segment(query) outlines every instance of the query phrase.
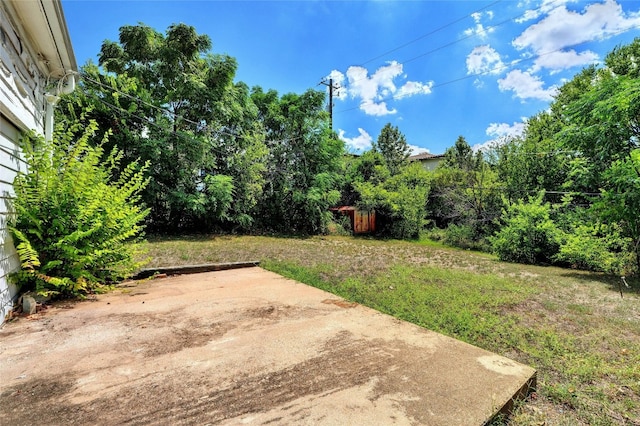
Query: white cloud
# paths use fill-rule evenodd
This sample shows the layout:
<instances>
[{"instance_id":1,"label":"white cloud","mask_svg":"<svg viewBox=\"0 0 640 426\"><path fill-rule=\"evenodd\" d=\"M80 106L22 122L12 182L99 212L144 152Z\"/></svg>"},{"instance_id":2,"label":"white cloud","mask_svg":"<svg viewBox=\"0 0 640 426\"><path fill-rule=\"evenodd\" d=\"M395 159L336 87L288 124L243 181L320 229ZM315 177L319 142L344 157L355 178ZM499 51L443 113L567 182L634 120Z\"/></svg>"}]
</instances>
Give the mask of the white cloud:
<instances>
[{"instance_id":1,"label":"white cloud","mask_svg":"<svg viewBox=\"0 0 640 426\"><path fill-rule=\"evenodd\" d=\"M404 97L411 96L419 94L430 94L433 82L424 83L409 81L402 86L397 92L394 96L395 99L399 99Z\"/></svg>"},{"instance_id":2,"label":"white cloud","mask_svg":"<svg viewBox=\"0 0 640 426\"><path fill-rule=\"evenodd\" d=\"M355 151L359 151L360 152L369 149L372 145L373 138L362 128L358 128L359 134L358 136L351 138L347 138L345 135L345 131L341 129L339 131L339 138L346 143L347 147Z\"/></svg>"},{"instance_id":3,"label":"white cloud","mask_svg":"<svg viewBox=\"0 0 640 426\"><path fill-rule=\"evenodd\" d=\"M475 144L471 147L473 151L473 152L484 151L489 151L503 144L508 140L505 136L501 138L497 138L497 139L490 140L481 144Z\"/></svg>"},{"instance_id":4,"label":"white cloud","mask_svg":"<svg viewBox=\"0 0 640 426\"><path fill-rule=\"evenodd\" d=\"M349 84L349 92L354 97L360 97L363 101L370 100L379 99L385 91L395 92L396 87L393 81L396 77L402 74L402 64L393 61L375 71L370 77L366 68L358 66L353 66L349 67L346 73Z\"/></svg>"},{"instance_id":5,"label":"white cloud","mask_svg":"<svg viewBox=\"0 0 640 426\"><path fill-rule=\"evenodd\" d=\"M515 122L511 125L507 123L490 123L486 130L486 134L494 138L481 144L475 144L472 148L474 152L481 151L488 151L504 144L512 138L521 136L525 130L526 124L524 116L521 122Z\"/></svg>"},{"instance_id":6,"label":"white cloud","mask_svg":"<svg viewBox=\"0 0 640 426\"><path fill-rule=\"evenodd\" d=\"M503 137L517 137L522 135L524 131L526 124L523 120L522 122L514 122L511 126L507 123L491 123L486 130L486 135L498 138Z\"/></svg>"},{"instance_id":7,"label":"white cloud","mask_svg":"<svg viewBox=\"0 0 640 426\"><path fill-rule=\"evenodd\" d=\"M427 149L414 145L409 144L409 147L411 151L411 154L409 155L415 155L423 153L427 153L431 152Z\"/></svg>"},{"instance_id":8,"label":"white cloud","mask_svg":"<svg viewBox=\"0 0 640 426\"><path fill-rule=\"evenodd\" d=\"M558 89L554 86L547 89L543 89L544 83L538 76L533 76L528 72L524 72L520 70L513 70L506 75L505 78L497 80L500 91L505 91L509 90L514 92L515 96L523 100L532 98L550 102Z\"/></svg>"},{"instance_id":9,"label":"white cloud","mask_svg":"<svg viewBox=\"0 0 640 426\"><path fill-rule=\"evenodd\" d=\"M606 0L602 3L589 4L582 13L570 11L564 5L550 10L548 15L538 23L530 26L511 43L517 50L530 49L536 54L544 54L589 41L603 39L627 30L640 26L640 14L636 13L627 15L623 12L622 7L613 0Z\"/></svg>"},{"instance_id":10,"label":"white cloud","mask_svg":"<svg viewBox=\"0 0 640 426\"><path fill-rule=\"evenodd\" d=\"M345 78L347 82L345 89L339 91L338 99L344 100L347 95L360 101L360 109L369 115L380 116L395 114L398 110L387 106L387 101L422 94L430 94L433 85L433 81L425 82L407 81L398 88L395 82L397 78L406 79L407 75L403 73L403 65L394 60L377 69L371 76L366 68L359 66L352 66L347 69L346 75L335 70L329 75L336 81L340 81L342 86L345 87Z\"/></svg>"},{"instance_id":11,"label":"white cloud","mask_svg":"<svg viewBox=\"0 0 640 426\"><path fill-rule=\"evenodd\" d=\"M556 51L549 54L543 55L536 58L533 67L528 71L532 72L536 72L544 68L550 69L552 74L556 73L564 69L569 69L574 67L583 66L596 62L599 58L598 54L589 50L579 53L572 49L567 51Z\"/></svg>"},{"instance_id":12,"label":"white cloud","mask_svg":"<svg viewBox=\"0 0 640 426\"><path fill-rule=\"evenodd\" d=\"M467 70L467 74L471 74L498 73L504 66L504 65L497 51L488 45L476 46L467 57L466 60Z\"/></svg>"},{"instance_id":13,"label":"white cloud","mask_svg":"<svg viewBox=\"0 0 640 426\"><path fill-rule=\"evenodd\" d=\"M396 109L388 109L387 105L384 101L377 103L371 100L363 100L360 105L360 109L368 115L379 116L389 115L398 113Z\"/></svg>"},{"instance_id":14,"label":"white cloud","mask_svg":"<svg viewBox=\"0 0 640 426\"><path fill-rule=\"evenodd\" d=\"M345 137L345 131L341 129L338 132L338 136L347 146L349 151L362 152L367 150L372 147L373 138L368 134L368 132L361 128L358 128L359 135L352 138ZM429 150L418 146L409 144L409 147L411 151L411 155L414 155L427 152L431 152Z\"/></svg>"},{"instance_id":15,"label":"white cloud","mask_svg":"<svg viewBox=\"0 0 640 426\"><path fill-rule=\"evenodd\" d=\"M552 10L567 3L577 0L543 0L541 4L538 8L526 10L522 17L515 20L515 22L520 23L535 19L542 15L549 13ZM523 7L526 5L518 4L518 7ZM526 6L530 3L528 0Z\"/></svg>"},{"instance_id":16,"label":"white cloud","mask_svg":"<svg viewBox=\"0 0 640 426\"><path fill-rule=\"evenodd\" d=\"M467 29L462 32L467 36L471 36L476 35L483 39L487 37L491 33L495 31L495 27L485 27L481 22L481 20L483 15L487 16L489 20L493 19L494 15L492 11L483 12L476 12L471 15L475 22L474 26Z\"/></svg>"},{"instance_id":17,"label":"white cloud","mask_svg":"<svg viewBox=\"0 0 640 426\"><path fill-rule=\"evenodd\" d=\"M340 90L344 84L345 77L343 73L337 70L332 70L330 74L326 77L332 80L334 87L338 87L338 90L334 91L334 95L337 99L344 100L347 98L347 90Z\"/></svg>"}]
</instances>

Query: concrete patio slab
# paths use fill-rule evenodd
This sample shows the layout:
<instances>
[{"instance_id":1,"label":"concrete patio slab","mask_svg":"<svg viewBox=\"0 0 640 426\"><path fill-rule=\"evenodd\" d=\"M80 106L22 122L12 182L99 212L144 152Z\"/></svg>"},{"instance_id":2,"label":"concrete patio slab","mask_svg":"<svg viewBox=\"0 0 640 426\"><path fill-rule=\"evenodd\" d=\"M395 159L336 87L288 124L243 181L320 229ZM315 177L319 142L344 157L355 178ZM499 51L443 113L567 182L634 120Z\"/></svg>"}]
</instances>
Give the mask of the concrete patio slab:
<instances>
[{"instance_id":1,"label":"concrete patio slab","mask_svg":"<svg viewBox=\"0 0 640 426\"><path fill-rule=\"evenodd\" d=\"M43 313L6 325L0 332L0 424L200 424L427 425L483 425L515 395L535 384L535 370L522 364L391 317L256 267L131 283L94 301L59 304Z\"/></svg>"}]
</instances>

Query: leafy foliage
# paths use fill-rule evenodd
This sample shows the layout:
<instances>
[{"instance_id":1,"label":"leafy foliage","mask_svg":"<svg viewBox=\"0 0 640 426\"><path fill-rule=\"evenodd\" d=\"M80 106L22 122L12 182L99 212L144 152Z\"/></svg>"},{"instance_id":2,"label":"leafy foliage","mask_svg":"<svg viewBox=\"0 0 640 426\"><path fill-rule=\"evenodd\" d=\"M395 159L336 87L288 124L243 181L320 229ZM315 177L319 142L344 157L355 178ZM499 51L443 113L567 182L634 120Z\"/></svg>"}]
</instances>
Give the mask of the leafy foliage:
<instances>
[{"instance_id":1,"label":"leafy foliage","mask_svg":"<svg viewBox=\"0 0 640 426\"><path fill-rule=\"evenodd\" d=\"M266 142L269 152L265 166L265 174L266 184L257 215L260 219L260 224L265 228L284 232L325 233L332 216L327 209L337 203L340 198L339 186L344 144L329 128L328 116L324 108L325 93L310 89L301 95L290 93L280 97L276 91L272 90L265 92L257 86L252 92L251 97L258 110L258 117L266 132Z\"/></svg>"},{"instance_id":2,"label":"leafy foliage","mask_svg":"<svg viewBox=\"0 0 640 426\"><path fill-rule=\"evenodd\" d=\"M210 53L211 41L207 35L198 35L193 27L183 24L173 24L162 34L143 24L121 27L119 42L105 40L99 55L101 69L89 63L83 68L83 78L79 88L60 110L72 120L83 114L99 123L98 137L92 140L97 145L102 134L112 132L107 149L115 145L122 151L126 162L138 159L149 162L150 182L142 194L144 202L150 207L149 224L151 229L165 232L189 230L209 231L217 228L248 229L253 225L254 210L262 197L267 150L261 125L257 119L258 110L251 100L248 87L242 83L233 84L233 79L237 66L235 59L229 56ZM234 195L227 204L228 192L207 190L207 181L215 182L218 175L230 177ZM229 204L225 209L209 208L213 205ZM223 196L222 200L212 200L215 195Z\"/></svg>"},{"instance_id":3,"label":"leafy foliage","mask_svg":"<svg viewBox=\"0 0 640 426\"><path fill-rule=\"evenodd\" d=\"M481 246L483 239L494 231L496 218L500 216L502 204L500 196L500 187L496 172L484 159L480 153L474 154L471 148L463 137L459 137L453 147L447 150L445 159L433 173L432 190L430 195L429 212L436 225L448 229L447 233L452 233L451 238L447 243L465 248ZM462 239L459 231L463 231L467 235Z\"/></svg>"},{"instance_id":4,"label":"leafy foliage","mask_svg":"<svg viewBox=\"0 0 640 426\"><path fill-rule=\"evenodd\" d=\"M562 128L562 123L550 112L541 112L528 119L523 137L506 140L491 153L492 161L498 180L503 186L503 195L511 201L527 199L527 197L540 191L557 191L564 189L569 178L569 164L572 158L553 138Z\"/></svg>"},{"instance_id":5,"label":"leafy foliage","mask_svg":"<svg viewBox=\"0 0 640 426\"><path fill-rule=\"evenodd\" d=\"M469 249L490 251L491 248L483 237L478 235L477 230L472 226L465 224L458 225L454 223L450 223L447 228L436 234L443 243L448 245L465 249Z\"/></svg>"},{"instance_id":6,"label":"leafy foliage","mask_svg":"<svg viewBox=\"0 0 640 426\"><path fill-rule=\"evenodd\" d=\"M369 179L356 181L353 185L359 196L360 200L357 204L362 210L375 210L378 223L379 232L383 235L395 238L417 238L426 224L426 209L430 185L430 176L419 164L415 163L401 169L399 174L388 177L389 172L383 164L375 166L376 172Z\"/></svg>"},{"instance_id":7,"label":"leafy foliage","mask_svg":"<svg viewBox=\"0 0 640 426\"><path fill-rule=\"evenodd\" d=\"M272 230L288 233L326 233L330 218L328 208L339 203L377 209L381 235L408 238L418 235L428 219L441 229L449 244L481 248L493 233L493 246L501 255L514 261L560 263L582 268L610 271L637 270L640 265L640 223L637 219L640 134L640 74L637 61L640 39L615 49L606 57L604 67L590 66L560 87L550 109L527 119L524 135L504 141L490 153L475 152L462 135L445 154L444 161L433 174L408 165L409 146L399 129L387 123L370 150L359 158L345 158L344 144L330 129L324 93L314 90L281 96L275 91L233 82L238 63L230 56L211 53L211 40L186 24L173 24L163 34L143 24L121 27L119 41L105 41L99 55L99 66L86 64L80 89L62 102L63 119L72 124L82 116L95 120L100 129L88 139L92 145L104 147L103 156L117 146L124 165L138 158L149 163L150 182L140 195L150 209L148 220L151 229L163 231ZM570 193L572 201L552 210L550 203L558 204L564 193ZM112 177L116 181L127 169L119 164ZM528 197L543 191L545 198L534 201ZM589 212L589 221L578 219L584 210ZM629 267L629 253L635 258L635 267ZM502 196L510 206L503 211ZM102 146L104 134L112 135Z\"/></svg>"},{"instance_id":8,"label":"leafy foliage","mask_svg":"<svg viewBox=\"0 0 640 426\"><path fill-rule=\"evenodd\" d=\"M463 136L459 136L455 142L454 146L446 150L445 154L445 158L443 162L443 167L457 169L467 171L475 170L482 161L482 158L480 154L474 155L473 150Z\"/></svg>"},{"instance_id":9,"label":"leafy foliage","mask_svg":"<svg viewBox=\"0 0 640 426\"><path fill-rule=\"evenodd\" d=\"M410 153L410 149L405 137L400 131L398 127L387 123L383 128L377 140L373 144L372 150L381 154L387 167L392 175L398 174L403 165L405 165Z\"/></svg>"},{"instance_id":10,"label":"leafy foliage","mask_svg":"<svg viewBox=\"0 0 640 426\"><path fill-rule=\"evenodd\" d=\"M562 235L562 242L558 252L552 259L561 264L567 264L574 268L611 273L620 273L624 274L629 262L628 256L623 249L629 244L620 234L619 226L608 226L603 224L577 223L567 232Z\"/></svg>"},{"instance_id":11,"label":"leafy foliage","mask_svg":"<svg viewBox=\"0 0 640 426\"><path fill-rule=\"evenodd\" d=\"M560 243L560 232L556 225L550 217L551 207L549 203L542 203L543 193L536 197L529 198L528 202L520 201L508 206L504 213L502 220L504 224L496 234L490 240L494 250L501 260L530 264L541 263L550 263L559 249Z\"/></svg>"},{"instance_id":12,"label":"leafy foliage","mask_svg":"<svg viewBox=\"0 0 640 426\"><path fill-rule=\"evenodd\" d=\"M594 204L594 208L607 223L618 223L623 235L629 238L630 251L635 253L636 265L640 267L640 216L637 212L640 212L640 149L634 149L627 158L615 161L605 173L607 184L602 194L602 198Z\"/></svg>"},{"instance_id":13,"label":"leafy foliage","mask_svg":"<svg viewBox=\"0 0 640 426\"><path fill-rule=\"evenodd\" d=\"M148 211L139 206L140 193L148 182L144 175L148 165L141 166L135 162L121 167L122 153L114 149L103 161L103 149L89 145L89 138L96 129L96 124L92 123L77 137L81 129L79 124L65 130L59 130L53 142L46 142L40 137L29 135L23 140L23 148L29 171L16 177L14 184L16 195L14 202L16 214L10 226L21 261L22 269L13 276L14 281L24 288L52 294L77 295L95 290L102 284L122 278L133 272L139 266L135 259L143 229L142 223ZM117 178L112 177L116 170L121 170Z\"/></svg>"},{"instance_id":14,"label":"leafy foliage","mask_svg":"<svg viewBox=\"0 0 640 426\"><path fill-rule=\"evenodd\" d=\"M606 67L600 68L593 66L586 68L560 88L550 109L529 119L523 137L514 139L496 149L493 154L492 164L504 186L504 192L509 202L517 201L516 205L524 205L523 200L534 191L547 190L545 200L558 203L561 194L571 194L571 201L552 213L558 226L562 231L558 253L548 251L542 262L553 261L581 268L628 274L640 268L640 224L637 213L640 208L638 180L640 176L640 82L637 63L637 54L640 50L640 38L630 44L615 48L605 59ZM509 249L505 231L500 230L494 241L500 250ZM529 261L539 261L536 253L514 256ZM589 212L589 220L583 220L581 211ZM543 253L548 240L539 240ZM552 223L542 219L539 225Z\"/></svg>"}]
</instances>

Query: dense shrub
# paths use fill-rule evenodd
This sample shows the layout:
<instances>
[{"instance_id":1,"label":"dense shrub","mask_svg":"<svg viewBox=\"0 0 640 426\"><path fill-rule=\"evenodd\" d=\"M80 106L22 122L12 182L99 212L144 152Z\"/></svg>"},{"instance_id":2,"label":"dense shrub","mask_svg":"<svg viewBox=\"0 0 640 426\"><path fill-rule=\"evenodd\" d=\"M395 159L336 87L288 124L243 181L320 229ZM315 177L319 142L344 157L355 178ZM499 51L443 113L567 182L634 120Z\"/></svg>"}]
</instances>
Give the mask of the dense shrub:
<instances>
[{"instance_id":1,"label":"dense shrub","mask_svg":"<svg viewBox=\"0 0 640 426\"><path fill-rule=\"evenodd\" d=\"M473 226L465 224L456 225L452 223L446 229L442 230L442 236L441 241L446 244L452 246L467 249L490 251L491 247L488 246L485 239L478 235Z\"/></svg>"},{"instance_id":2,"label":"dense shrub","mask_svg":"<svg viewBox=\"0 0 640 426\"><path fill-rule=\"evenodd\" d=\"M380 235L403 239L418 237L426 223L426 208L430 186L430 176L419 164L414 163L403 167L399 174L391 176L376 184L374 179L366 182L355 182L354 187L359 194L360 200L357 204L362 210L375 210Z\"/></svg>"},{"instance_id":3,"label":"dense shrub","mask_svg":"<svg viewBox=\"0 0 640 426\"><path fill-rule=\"evenodd\" d=\"M104 152L100 147L92 147L87 141L97 127L93 122L81 133L79 125L57 132L52 143L31 134L23 139L23 149L29 172L17 176L14 183L16 196L13 202L16 214L9 227L16 242L22 269L11 277L24 290L32 290L46 294L78 295L95 290L105 283L125 277L137 268L135 259L143 229L142 223L148 212L138 205L140 192L148 182L144 177L146 166L141 167L135 162L120 169L121 154L115 150L102 160ZM113 176L116 170L120 171L119 176Z\"/></svg>"},{"instance_id":4,"label":"dense shrub","mask_svg":"<svg viewBox=\"0 0 640 426\"><path fill-rule=\"evenodd\" d=\"M554 257L558 253L560 245L560 231L550 217L551 207L549 203L542 203L542 193L539 197L529 198L528 202L520 201L510 205L503 213L503 224L501 228L490 240L494 251L501 260L530 264L543 263L551 263Z\"/></svg>"},{"instance_id":5,"label":"dense shrub","mask_svg":"<svg viewBox=\"0 0 640 426\"><path fill-rule=\"evenodd\" d=\"M631 253L623 249L629 245L628 238L622 237L618 226L598 224L578 224L571 231L564 234L559 251L554 257L555 261L566 264L574 268L613 273L624 273L632 259Z\"/></svg>"}]
</instances>

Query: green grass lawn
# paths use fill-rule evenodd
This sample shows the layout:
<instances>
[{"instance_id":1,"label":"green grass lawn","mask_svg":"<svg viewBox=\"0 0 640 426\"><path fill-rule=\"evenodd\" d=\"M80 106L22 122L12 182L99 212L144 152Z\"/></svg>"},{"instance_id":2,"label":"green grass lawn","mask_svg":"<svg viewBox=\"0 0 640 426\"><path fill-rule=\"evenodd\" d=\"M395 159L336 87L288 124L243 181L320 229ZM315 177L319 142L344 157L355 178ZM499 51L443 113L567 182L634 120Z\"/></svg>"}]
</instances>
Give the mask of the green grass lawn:
<instances>
[{"instance_id":1,"label":"green grass lawn","mask_svg":"<svg viewBox=\"0 0 640 426\"><path fill-rule=\"evenodd\" d=\"M640 425L640 282L628 279L634 288L619 292L619 278L566 269L504 263L487 254L447 248L431 242L380 241L371 239L333 236L302 238L213 236L208 237L153 238L148 242L149 267L218 262L260 260L265 268L427 328L459 339L538 368L538 388L528 401L517 408L509 422L515 425Z\"/></svg>"}]
</instances>

